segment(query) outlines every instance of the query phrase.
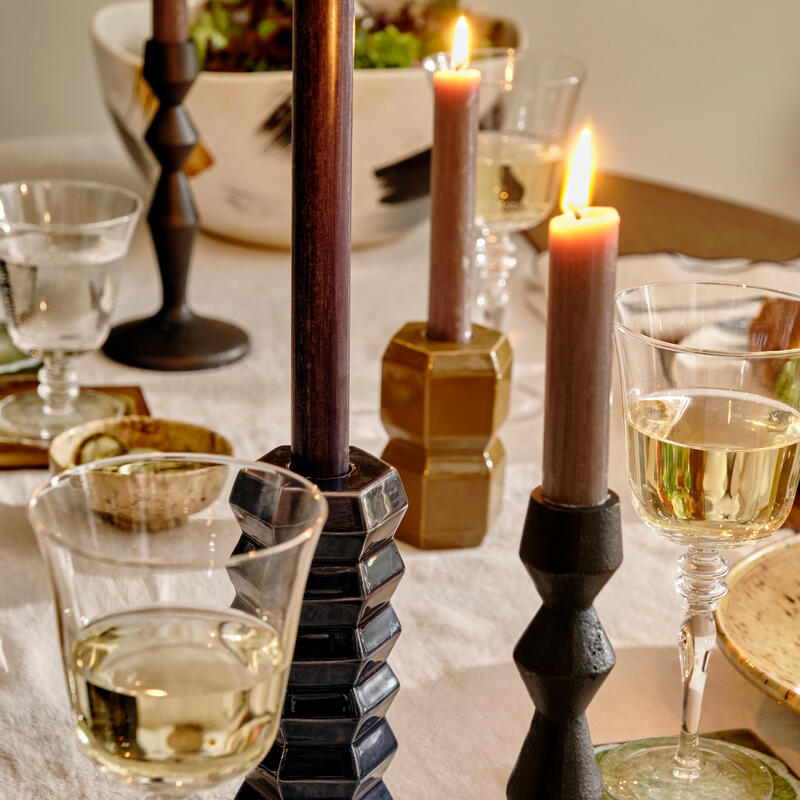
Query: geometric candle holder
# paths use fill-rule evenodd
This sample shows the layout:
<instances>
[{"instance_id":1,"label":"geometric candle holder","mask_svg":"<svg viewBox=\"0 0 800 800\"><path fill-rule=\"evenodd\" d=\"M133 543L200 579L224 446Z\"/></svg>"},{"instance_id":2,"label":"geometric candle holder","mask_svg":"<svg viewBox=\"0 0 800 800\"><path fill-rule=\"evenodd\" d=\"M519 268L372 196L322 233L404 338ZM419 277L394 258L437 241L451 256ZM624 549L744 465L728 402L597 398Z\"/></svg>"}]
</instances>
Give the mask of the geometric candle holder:
<instances>
[{"instance_id":1,"label":"geometric candle holder","mask_svg":"<svg viewBox=\"0 0 800 800\"><path fill-rule=\"evenodd\" d=\"M400 686L386 660L402 629L389 601L405 569L393 537L408 504L401 480L395 468L358 448L350 447L350 473L343 480L317 481L328 502L329 516L316 549L307 584L279 732L275 744L260 765L249 774L237 795L237 800L392 800L382 778L398 746L385 715ZM291 447L279 446L260 460L287 468L291 463Z\"/></svg>"},{"instance_id":2,"label":"geometric candle holder","mask_svg":"<svg viewBox=\"0 0 800 800\"><path fill-rule=\"evenodd\" d=\"M622 562L622 542L618 496L611 491L605 503L592 507L557 506L544 501L540 486L532 492L519 554L544 602L515 648L514 659L535 706L533 721L507 785L507 800L602 800L604 794L585 715L586 707L616 662L613 650L592 605L595 597Z\"/></svg>"},{"instance_id":3,"label":"geometric candle holder","mask_svg":"<svg viewBox=\"0 0 800 800\"><path fill-rule=\"evenodd\" d=\"M406 324L391 340L384 355L382 365L381 419L391 438L381 457L397 468L409 498L409 510L400 525L396 536L420 548L453 548L478 546L500 510L505 468L505 450L496 433L509 412L512 351L506 336L499 331L473 324L471 340L462 343L427 339L425 321Z\"/></svg>"}]
</instances>

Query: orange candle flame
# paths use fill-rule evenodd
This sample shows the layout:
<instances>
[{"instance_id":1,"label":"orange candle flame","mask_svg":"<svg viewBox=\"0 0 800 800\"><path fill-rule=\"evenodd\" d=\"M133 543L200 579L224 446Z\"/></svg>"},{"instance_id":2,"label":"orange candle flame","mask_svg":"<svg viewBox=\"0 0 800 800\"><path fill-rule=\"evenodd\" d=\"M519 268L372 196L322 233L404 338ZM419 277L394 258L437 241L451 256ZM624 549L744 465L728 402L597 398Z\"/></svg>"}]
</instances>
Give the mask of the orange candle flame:
<instances>
[{"instance_id":1,"label":"orange candle flame","mask_svg":"<svg viewBox=\"0 0 800 800\"><path fill-rule=\"evenodd\" d=\"M591 133L586 127L581 133L573 153L568 169L561 198L561 208L565 213L570 211L575 212L588 206L591 198L594 168L594 158Z\"/></svg>"},{"instance_id":2,"label":"orange candle flame","mask_svg":"<svg viewBox=\"0 0 800 800\"><path fill-rule=\"evenodd\" d=\"M455 30L453 42L451 66L453 70L463 69L469 66L469 30L466 18L462 15L458 20Z\"/></svg>"}]
</instances>

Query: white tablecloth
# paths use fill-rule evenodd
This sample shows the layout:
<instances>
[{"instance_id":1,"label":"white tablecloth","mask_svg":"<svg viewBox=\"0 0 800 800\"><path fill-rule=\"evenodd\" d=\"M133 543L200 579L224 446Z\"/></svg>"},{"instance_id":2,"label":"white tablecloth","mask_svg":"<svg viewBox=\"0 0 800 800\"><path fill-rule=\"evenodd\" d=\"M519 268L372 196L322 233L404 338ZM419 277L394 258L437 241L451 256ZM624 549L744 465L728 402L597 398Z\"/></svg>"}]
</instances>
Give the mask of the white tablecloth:
<instances>
[{"instance_id":1,"label":"white tablecloth","mask_svg":"<svg viewBox=\"0 0 800 800\"><path fill-rule=\"evenodd\" d=\"M516 273L508 329L515 352L516 407L501 433L509 454L502 515L479 549L425 553L401 544L407 570L393 601L404 631L389 660L403 687L389 715L401 748L385 779L397 800L504 796L505 784L533 709L511 661L512 648L539 605L538 597L516 554L529 491L540 481L542 416L523 413L541 401L544 343L541 292L532 288L528 268ZM230 438L239 456L255 457L290 439L289 342L290 254L253 249L199 234L190 279L190 299L195 310L239 322L252 336L252 352L240 363L212 371L168 374L127 368L96 354L77 363L85 383L141 384L152 414L206 424ZM10 670L0 676L0 800L67 797L111 800L120 790L99 776L79 751L71 729L48 579L22 509L30 492L46 473L25 470L0 473L0 631ZM613 408L610 484L622 497L626 561L595 604L618 654L618 664L589 711L595 742L676 732L679 722L679 684L675 643L681 611L672 586L678 550L639 524L627 497L619 410ZM351 442L379 456L386 439L378 415L381 354L393 333L407 321L424 319L427 305L427 226L422 226L387 245L355 252L352 259ZM0 180L37 177L85 177L123 184L146 195L147 191L113 138L85 136L0 142ZM718 656L711 671L703 728L709 729L752 727L796 768L800 768L800 718L760 694ZM117 320L155 310L159 296L157 272L146 226L140 225L126 265ZM623 261L621 274L639 280L661 277L676 264L669 256ZM209 798L233 797L230 786L208 793Z\"/></svg>"}]
</instances>

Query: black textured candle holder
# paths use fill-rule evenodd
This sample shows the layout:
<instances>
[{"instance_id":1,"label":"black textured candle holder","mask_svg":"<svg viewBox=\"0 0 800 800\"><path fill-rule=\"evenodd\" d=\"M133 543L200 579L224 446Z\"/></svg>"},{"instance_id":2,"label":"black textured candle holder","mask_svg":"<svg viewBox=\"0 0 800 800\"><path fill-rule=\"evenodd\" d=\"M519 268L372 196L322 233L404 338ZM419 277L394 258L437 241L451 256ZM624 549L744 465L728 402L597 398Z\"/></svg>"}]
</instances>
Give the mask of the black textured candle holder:
<instances>
[{"instance_id":1,"label":"black textured candle holder","mask_svg":"<svg viewBox=\"0 0 800 800\"><path fill-rule=\"evenodd\" d=\"M247 333L234 325L194 314L186 304L186 289L192 248L198 219L189 184L183 166L199 139L182 102L198 72L194 42L170 43L149 40L146 45L143 74L161 104L146 134L146 140L162 168L149 211L148 219L162 280L163 300L161 309L152 317L127 322L113 328L102 350L118 362L144 368L163 370L187 370L214 367L240 359L250 349Z\"/></svg>"},{"instance_id":2,"label":"black textured candle holder","mask_svg":"<svg viewBox=\"0 0 800 800\"><path fill-rule=\"evenodd\" d=\"M398 472L387 463L357 448L350 448L350 472L344 479L318 483L329 504L329 516L314 555L306 589L280 729L276 742L262 763L250 773L236 797L240 800L392 800L382 776L397 748L396 740L384 716L400 686L386 660L402 629L389 601L405 569L393 537L408 504ZM270 452L261 460L289 469L292 449L282 446Z\"/></svg>"},{"instance_id":3,"label":"black textured candle holder","mask_svg":"<svg viewBox=\"0 0 800 800\"><path fill-rule=\"evenodd\" d=\"M570 507L550 505L542 498L540 486L532 492L519 553L544 603L514 649L514 659L535 706L533 721L507 785L508 800L602 800L603 789L586 720L585 709L616 662L614 652L591 603L622 562L622 543L618 497L612 492L606 502L594 507Z\"/></svg>"}]
</instances>

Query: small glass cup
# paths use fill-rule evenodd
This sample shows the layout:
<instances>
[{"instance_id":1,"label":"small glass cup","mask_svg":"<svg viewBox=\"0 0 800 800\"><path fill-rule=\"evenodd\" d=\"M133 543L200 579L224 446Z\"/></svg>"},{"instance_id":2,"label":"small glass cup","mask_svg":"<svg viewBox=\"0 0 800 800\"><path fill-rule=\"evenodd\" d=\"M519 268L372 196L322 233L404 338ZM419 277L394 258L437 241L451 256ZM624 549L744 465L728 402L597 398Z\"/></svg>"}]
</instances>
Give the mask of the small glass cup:
<instances>
[{"instance_id":1,"label":"small glass cup","mask_svg":"<svg viewBox=\"0 0 800 800\"><path fill-rule=\"evenodd\" d=\"M564 153L575 106L585 77L585 66L576 59L557 53L509 48L488 48L471 51L469 67L481 72L476 174L476 300L481 322L493 328L501 329L509 299L508 279L517 262L516 248L510 234L535 226L546 218L553 208L562 182ZM428 73L450 68L451 53L441 52L424 59L424 66Z\"/></svg>"},{"instance_id":2,"label":"small glass cup","mask_svg":"<svg viewBox=\"0 0 800 800\"><path fill-rule=\"evenodd\" d=\"M79 389L75 372L69 368L70 357L98 349L107 337L118 290L122 257L126 255L143 204L138 196L118 187L82 181L38 180L0 184L0 282L9 333L15 346L24 352L41 355L43 365L38 374L39 389L10 395L0 403L0 425L22 437L49 440L62 431L91 419L121 415L125 404L111 395Z\"/></svg>"},{"instance_id":3,"label":"small glass cup","mask_svg":"<svg viewBox=\"0 0 800 800\"><path fill-rule=\"evenodd\" d=\"M306 580L318 537L327 515L327 503L315 485L295 474L267 464L205 454L140 454L98 461L63 472L35 490L29 503L29 517L47 562L54 588L62 651L77 736L89 758L105 773L127 784L159 795L184 796L245 774L263 758L278 730Z\"/></svg>"}]
</instances>

